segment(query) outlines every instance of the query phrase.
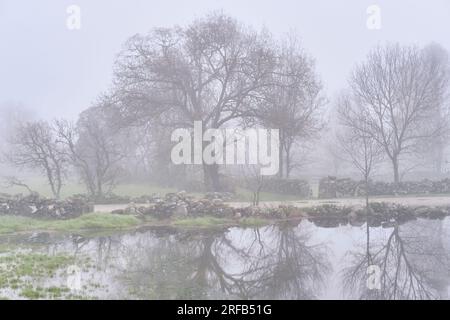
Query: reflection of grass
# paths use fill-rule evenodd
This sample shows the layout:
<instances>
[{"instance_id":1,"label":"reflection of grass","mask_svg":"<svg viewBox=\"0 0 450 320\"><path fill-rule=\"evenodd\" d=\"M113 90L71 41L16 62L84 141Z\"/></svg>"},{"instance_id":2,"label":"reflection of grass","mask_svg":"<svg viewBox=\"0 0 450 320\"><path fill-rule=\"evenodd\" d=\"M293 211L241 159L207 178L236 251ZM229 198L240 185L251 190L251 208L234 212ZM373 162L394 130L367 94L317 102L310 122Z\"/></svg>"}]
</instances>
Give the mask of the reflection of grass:
<instances>
[{"instance_id":1,"label":"reflection of grass","mask_svg":"<svg viewBox=\"0 0 450 320\"><path fill-rule=\"evenodd\" d=\"M224 225L228 225L233 222L232 221L231 219L221 218L212 217L204 216L206 217L185 218L181 219L177 219L173 221L173 224L178 226L191 227L211 227Z\"/></svg>"},{"instance_id":2,"label":"reflection of grass","mask_svg":"<svg viewBox=\"0 0 450 320\"><path fill-rule=\"evenodd\" d=\"M138 225L140 222L138 218L128 215L120 215L104 213L89 213L73 219L63 220L47 220L16 216L0 216L0 234L38 230L61 231L73 231L91 229L115 229L126 228Z\"/></svg>"},{"instance_id":3,"label":"reflection of grass","mask_svg":"<svg viewBox=\"0 0 450 320\"><path fill-rule=\"evenodd\" d=\"M244 218L239 221L239 225L242 226L260 226L267 225L269 221L265 219L254 217L247 217L249 218Z\"/></svg>"},{"instance_id":4,"label":"reflection of grass","mask_svg":"<svg viewBox=\"0 0 450 320\"><path fill-rule=\"evenodd\" d=\"M208 216L203 217L187 218L177 219L173 221L173 225L183 227L199 227L203 228L221 226L261 226L270 223L270 220L259 218L252 217L244 218L237 220L226 218L220 218Z\"/></svg>"}]
</instances>

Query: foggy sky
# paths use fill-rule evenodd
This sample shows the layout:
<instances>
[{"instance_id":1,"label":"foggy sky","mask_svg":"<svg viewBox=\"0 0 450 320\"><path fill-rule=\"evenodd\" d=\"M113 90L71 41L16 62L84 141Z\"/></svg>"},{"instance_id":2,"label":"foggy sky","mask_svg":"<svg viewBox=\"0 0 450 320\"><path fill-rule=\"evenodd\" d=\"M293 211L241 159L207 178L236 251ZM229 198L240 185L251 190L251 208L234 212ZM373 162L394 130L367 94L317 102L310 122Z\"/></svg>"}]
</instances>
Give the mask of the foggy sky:
<instances>
[{"instance_id":1,"label":"foggy sky","mask_svg":"<svg viewBox=\"0 0 450 320\"><path fill-rule=\"evenodd\" d=\"M154 27L185 25L211 11L220 10L257 29L264 26L276 36L293 31L297 32L306 51L316 59L317 67L325 86L329 98L346 85L346 80L355 62L361 61L373 45L388 41L424 45L435 40L450 51L450 0L386 0L305 1L295 0L174 0L156 1L134 0L121 1L101 0L27 0L0 0L0 104L7 102L20 102L43 117L74 117L93 102L99 94L110 86L114 59L126 39L136 33L144 33ZM81 7L81 30L71 31L66 28L66 8L73 3ZM370 30L366 27L367 7L373 3L381 7L382 30Z\"/></svg>"}]
</instances>

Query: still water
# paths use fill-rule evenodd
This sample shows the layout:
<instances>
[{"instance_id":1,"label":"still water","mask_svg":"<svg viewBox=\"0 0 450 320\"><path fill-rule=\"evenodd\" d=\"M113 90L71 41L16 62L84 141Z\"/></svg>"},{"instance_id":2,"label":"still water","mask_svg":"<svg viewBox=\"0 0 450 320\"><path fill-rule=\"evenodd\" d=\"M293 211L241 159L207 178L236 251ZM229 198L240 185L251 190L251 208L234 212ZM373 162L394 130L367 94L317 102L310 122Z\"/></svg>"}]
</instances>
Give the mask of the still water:
<instances>
[{"instance_id":1,"label":"still water","mask_svg":"<svg viewBox=\"0 0 450 320\"><path fill-rule=\"evenodd\" d=\"M2 255L37 253L52 256L63 254L72 257L73 261L56 275L46 278L44 274L28 283L45 287L51 285L67 288L86 298L117 299L447 299L450 283L450 219L441 220L417 220L387 227L367 228L366 224L358 226L319 227L306 220L255 228L204 229L180 230L169 228L155 228L111 235L94 235L90 236L72 235L65 236L42 233L24 236L1 237L0 243L9 247ZM5 288L0 291L0 295L9 298L21 298L16 291ZM368 266L375 266L376 272L367 274Z\"/></svg>"}]
</instances>

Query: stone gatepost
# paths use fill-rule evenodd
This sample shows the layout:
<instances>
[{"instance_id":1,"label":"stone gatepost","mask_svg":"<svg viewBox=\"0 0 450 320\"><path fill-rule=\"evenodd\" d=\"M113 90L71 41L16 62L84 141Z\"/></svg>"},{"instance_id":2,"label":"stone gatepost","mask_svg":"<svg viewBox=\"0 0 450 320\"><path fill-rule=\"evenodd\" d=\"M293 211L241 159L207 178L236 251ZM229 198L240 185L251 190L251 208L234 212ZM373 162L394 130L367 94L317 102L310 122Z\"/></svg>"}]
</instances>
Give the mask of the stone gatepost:
<instances>
[{"instance_id":1,"label":"stone gatepost","mask_svg":"<svg viewBox=\"0 0 450 320\"><path fill-rule=\"evenodd\" d=\"M319 187L320 177L313 177L309 179L309 183L311 190L311 197L314 199L318 199L319 197Z\"/></svg>"}]
</instances>

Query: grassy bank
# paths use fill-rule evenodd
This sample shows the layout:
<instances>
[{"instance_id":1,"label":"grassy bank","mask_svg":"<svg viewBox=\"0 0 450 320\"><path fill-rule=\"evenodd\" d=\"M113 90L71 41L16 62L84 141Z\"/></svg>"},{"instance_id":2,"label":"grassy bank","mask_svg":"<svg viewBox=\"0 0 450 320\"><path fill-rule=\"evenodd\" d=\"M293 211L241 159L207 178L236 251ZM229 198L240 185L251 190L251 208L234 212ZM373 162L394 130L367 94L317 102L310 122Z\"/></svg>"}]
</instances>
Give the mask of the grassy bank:
<instances>
[{"instance_id":1,"label":"grassy bank","mask_svg":"<svg viewBox=\"0 0 450 320\"><path fill-rule=\"evenodd\" d=\"M21 232L29 232L39 230L67 232L72 232L81 230L98 229L121 229L128 228L139 225L141 223L139 219L133 216L98 213L89 213L73 219L63 220L47 220L16 216L0 216L0 234L16 233Z\"/></svg>"},{"instance_id":2,"label":"grassy bank","mask_svg":"<svg viewBox=\"0 0 450 320\"><path fill-rule=\"evenodd\" d=\"M139 226L163 226L186 227L197 227L201 228L227 226L259 226L271 223L271 220L256 218L247 218L237 219L210 217L211 216L182 218L166 220L156 220L149 218L143 220L131 215L121 215L105 213L89 213L73 219L63 220L47 220L16 216L0 216L0 235L16 233L23 233L37 231L72 232L77 232L93 230L99 231L104 230L115 230L128 229Z\"/></svg>"}]
</instances>

